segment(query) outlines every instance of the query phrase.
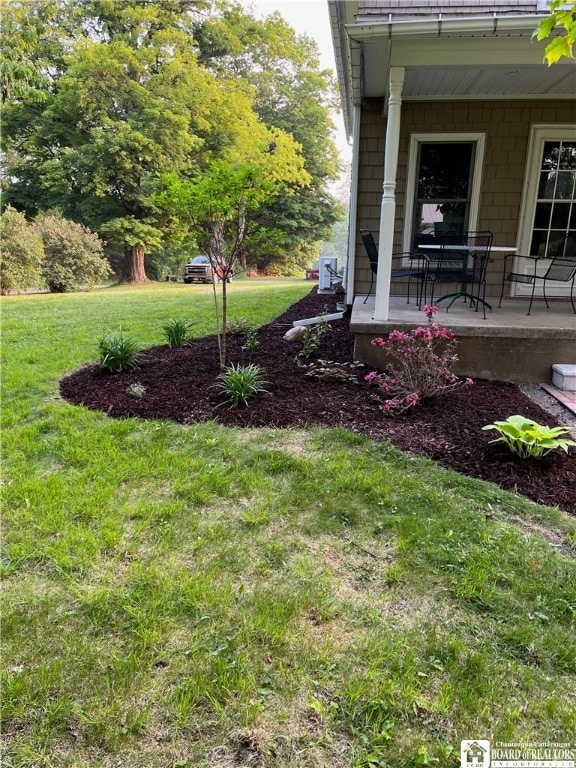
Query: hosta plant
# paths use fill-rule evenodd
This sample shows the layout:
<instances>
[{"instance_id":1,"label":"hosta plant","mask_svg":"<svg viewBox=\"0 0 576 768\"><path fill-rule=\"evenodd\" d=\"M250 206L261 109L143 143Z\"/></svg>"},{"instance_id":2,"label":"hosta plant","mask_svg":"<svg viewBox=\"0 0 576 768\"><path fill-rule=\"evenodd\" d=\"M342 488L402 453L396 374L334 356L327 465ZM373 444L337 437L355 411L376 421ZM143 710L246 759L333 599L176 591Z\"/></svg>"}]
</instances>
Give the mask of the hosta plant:
<instances>
[{"instance_id":1,"label":"hosta plant","mask_svg":"<svg viewBox=\"0 0 576 768\"><path fill-rule=\"evenodd\" d=\"M125 370L137 368L138 356L140 349L139 343L133 338L125 336L121 330L114 332L106 332L100 340L98 344L98 348L100 359L100 363L112 373L119 373Z\"/></svg>"},{"instance_id":2,"label":"hosta plant","mask_svg":"<svg viewBox=\"0 0 576 768\"><path fill-rule=\"evenodd\" d=\"M191 336L190 331L193 323L181 317L176 319L171 319L162 326L162 330L167 344L171 349L184 347L190 342Z\"/></svg>"},{"instance_id":3,"label":"hosta plant","mask_svg":"<svg viewBox=\"0 0 576 768\"><path fill-rule=\"evenodd\" d=\"M570 446L576 446L576 441L563 437L569 430L564 427L549 427L538 423L521 415L513 415L504 421L497 421L482 428L484 430L496 430L500 436L491 442L504 442L510 450L522 458L532 457L539 458L544 456L556 449L561 449L567 452Z\"/></svg>"},{"instance_id":4,"label":"hosta plant","mask_svg":"<svg viewBox=\"0 0 576 768\"><path fill-rule=\"evenodd\" d=\"M219 376L215 387L225 394L226 398L223 404L227 404L231 407L241 406L248 406L248 400L257 394L267 391L266 386L267 382L264 377L264 372L261 367L255 364L241 365L230 364Z\"/></svg>"}]
</instances>

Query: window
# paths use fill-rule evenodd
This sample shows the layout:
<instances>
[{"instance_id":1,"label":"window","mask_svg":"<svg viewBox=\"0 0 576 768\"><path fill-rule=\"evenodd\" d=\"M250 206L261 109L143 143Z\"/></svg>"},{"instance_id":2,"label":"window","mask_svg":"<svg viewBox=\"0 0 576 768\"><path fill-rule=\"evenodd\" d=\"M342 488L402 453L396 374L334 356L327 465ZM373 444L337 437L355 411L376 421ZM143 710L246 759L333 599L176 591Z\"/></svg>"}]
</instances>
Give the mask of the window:
<instances>
[{"instance_id":1,"label":"window","mask_svg":"<svg viewBox=\"0 0 576 768\"><path fill-rule=\"evenodd\" d=\"M526 172L519 243L519 253L545 257L553 254L558 244L567 233L576 233L576 125L556 126L536 125L532 129ZM515 295L525 295L529 287L519 284L514 286ZM558 295L564 295L568 286L559 283L553 290ZM530 269L525 260L519 259L515 269ZM544 261L540 266L541 271L546 269L548 262Z\"/></svg>"},{"instance_id":2,"label":"window","mask_svg":"<svg viewBox=\"0 0 576 768\"><path fill-rule=\"evenodd\" d=\"M541 153L537 195L529 255L545 256L554 253L558 244L568 232L576 232L576 141L556 140L558 141L544 141Z\"/></svg>"},{"instance_id":3,"label":"window","mask_svg":"<svg viewBox=\"0 0 576 768\"><path fill-rule=\"evenodd\" d=\"M417 241L426 235L434 235L444 232L463 232L476 229L481 162L483 154L484 136L479 134L442 134L438 135L418 134L411 137L405 230L404 251L414 250Z\"/></svg>"}]
</instances>

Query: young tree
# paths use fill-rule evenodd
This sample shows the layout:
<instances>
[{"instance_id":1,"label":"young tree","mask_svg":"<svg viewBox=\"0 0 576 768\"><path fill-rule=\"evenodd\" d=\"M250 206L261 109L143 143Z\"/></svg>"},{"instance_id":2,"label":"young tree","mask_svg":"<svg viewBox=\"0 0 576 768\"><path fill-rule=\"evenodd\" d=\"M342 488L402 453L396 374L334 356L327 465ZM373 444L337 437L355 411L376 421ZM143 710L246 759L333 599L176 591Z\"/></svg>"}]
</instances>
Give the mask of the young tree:
<instances>
[{"instance_id":1,"label":"young tree","mask_svg":"<svg viewBox=\"0 0 576 768\"><path fill-rule=\"evenodd\" d=\"M33 231L41 238L44 245L44 256L42 266L43 281L52 292L62 293L74 288L85 287L90 288L109 277L111 272L110 266L103 253L102 243L96 234L79 224L65 219L60 214L40 214L32 225Z\"/></svg>"},{"instance_id":2,"label":"young tree","mask_svg":"<svg viewBox=\"0 0 576 768\"><path fill-rule=\"evenodd\" d=\"M227 357L227 282L234 272L236 263L241 252L253 238L271 237L274 233L264 233L255 220L255 215L261 206L280 193L284 180L307 182L307 176L298 161L298 156L294 155L292 168L282 163L278 168L272 163L266 168L247 164L236 166L227 161L216 161L204 174L185 180L172 175L163 177L164 191L156 196L157 202L165 209L176 213L188 221L198 246L209 258L213 268L213 286L220 366L225 368ZM220 315L216 291L216 274L220 277L222 299Z\"/></svg>"},{"instance_id":3,"label":"young tree","mask_svg":"<svg viewBox=\"0 0 576 768\"><path fill-rule=\"evenodd\" d=\"M42 261L44 253L43 241L26 220L23 214L8 206L0 218L0 237L3 245L0 251L0 293L5 294L12 290L22 290L41 287L44 283L42 275Z\"/></svg>"}]
</instances>

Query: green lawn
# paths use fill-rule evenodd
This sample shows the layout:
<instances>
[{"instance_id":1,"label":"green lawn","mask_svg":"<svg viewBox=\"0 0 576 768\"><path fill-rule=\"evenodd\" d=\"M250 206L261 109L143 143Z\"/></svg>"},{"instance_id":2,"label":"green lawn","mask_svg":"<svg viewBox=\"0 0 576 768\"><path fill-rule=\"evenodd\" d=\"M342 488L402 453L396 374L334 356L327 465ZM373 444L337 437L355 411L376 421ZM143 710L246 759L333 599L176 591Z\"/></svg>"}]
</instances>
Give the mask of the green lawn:
<instances>
[{"instance_id":1,"label":"green lawn","mask_svg":"<svg viewBox=\"0 0 576 768\"><path fill-rule=\"evenodd\" d=\"M148 345L161 343L160 324L182 314L194 321L196 335L212 332L211 293L203 286L164 285L110 288L87 294L8 297L1 299L3 340L3 608L2 635L4 767L186 768L242 766L301 768L460 766L460 739L543 742L575 742L576 519L474 480L342 430L233 430L211 423L190 427L135 419L116 421L64 402L58 394L58 378L95 358L98 337L117 326ZM304 281L241 281L230 286L230 315L265 324L311 288Z\"/></svg>"}]
</instances>

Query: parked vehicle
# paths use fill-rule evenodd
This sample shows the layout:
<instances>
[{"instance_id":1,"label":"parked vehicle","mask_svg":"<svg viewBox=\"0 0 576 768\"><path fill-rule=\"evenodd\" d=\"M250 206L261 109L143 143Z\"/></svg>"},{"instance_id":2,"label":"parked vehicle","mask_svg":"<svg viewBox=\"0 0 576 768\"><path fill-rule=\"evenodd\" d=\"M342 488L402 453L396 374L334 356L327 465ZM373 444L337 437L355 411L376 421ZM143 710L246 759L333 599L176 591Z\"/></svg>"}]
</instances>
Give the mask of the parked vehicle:
<instances>
[{"instance_id":1,"label":"parked vehicle","mask_svg":"<svg viewBox=\"0 0 576 768\"><path fill-rule=\"evenodd\" d=\"M192 283L196 282L205 283L212 283L214 273L214 269L208 257L200 255L193 258L183 267L183 277L184 283ZM223 271L221 267L216 267L216 281L221 280L223 275ZM233 275L229 275L226 282L231 282Z\"/></svg>"}]
</instances>

